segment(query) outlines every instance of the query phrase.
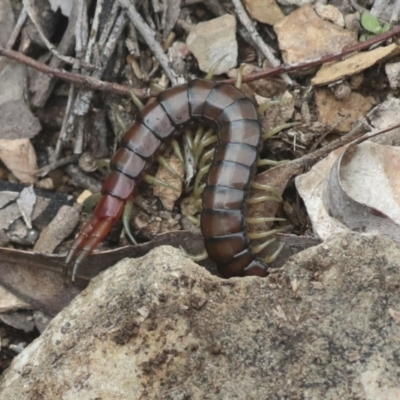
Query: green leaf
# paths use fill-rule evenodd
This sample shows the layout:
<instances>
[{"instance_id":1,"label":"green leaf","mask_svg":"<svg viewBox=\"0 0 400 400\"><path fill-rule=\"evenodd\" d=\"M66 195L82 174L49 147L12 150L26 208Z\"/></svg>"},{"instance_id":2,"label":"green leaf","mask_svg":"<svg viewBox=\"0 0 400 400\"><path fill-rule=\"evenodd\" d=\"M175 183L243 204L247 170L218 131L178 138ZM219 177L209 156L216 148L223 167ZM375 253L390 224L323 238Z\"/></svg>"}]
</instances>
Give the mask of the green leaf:
<instances>
[{"instance_id":1,"label":"green leaf","mask_svg":"<svg viewBox=\"0 0 400 400\"><path fill-rule=\"evenodd\" d=\"M391 26L389 23L384 23L383 27L382 28L382 33L388 32L390 30Z\"/></svg>"},{"instance_id":2,"label":"green leaf","mask_svg":"<svg viewBox=\"0 0 400 400\"><path fill-rule=\"evenodd\" d=\"M361 17L361 21L360 21L363 28L369 32L376 34L380 34L383 30L377 18L367 11L364 11Z\"/></svg>"}]
</instances>

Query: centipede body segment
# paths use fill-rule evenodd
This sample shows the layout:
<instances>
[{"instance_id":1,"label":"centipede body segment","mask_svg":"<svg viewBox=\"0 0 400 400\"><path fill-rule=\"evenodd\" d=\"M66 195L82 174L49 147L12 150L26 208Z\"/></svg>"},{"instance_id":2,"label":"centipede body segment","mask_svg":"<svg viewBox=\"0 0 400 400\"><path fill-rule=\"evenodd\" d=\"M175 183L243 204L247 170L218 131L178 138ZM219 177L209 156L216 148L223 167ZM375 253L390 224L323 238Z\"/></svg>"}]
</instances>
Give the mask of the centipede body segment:
<instances>
[{"instance_id":1,"label":"centipede body segment","mask_svg":"<svg viewBox=\"0 0 400 400\"><path fill-rule=\"evenodd\" d=\"M186 84L174 87L159 94L156 100L142 110L133 126L127 131L122 140L120 149L116 152L111 161L111 172L106 179L102 188L102 199L95 210L92 218L78 235L67 257L66 265L74 264L73 277L81 263L106 236L121 216L124 205L128 198L135 195L142 176L151 165L156 154L162 151L171 139L180 133L183 127L197 119L218 128L219 140L215 148L214 159L209 171L206 187L203 193L203 209L201 215L201 228L207 253L216 264L221 275L226 278L247 275L267 276L268 266L259 260L251 250L245 222L245 202L249 189L251 178L254 173L262 138L261 126L256 106L238 89L232 85L201 79L197 79Z\"/></svg>"}]
</instances>

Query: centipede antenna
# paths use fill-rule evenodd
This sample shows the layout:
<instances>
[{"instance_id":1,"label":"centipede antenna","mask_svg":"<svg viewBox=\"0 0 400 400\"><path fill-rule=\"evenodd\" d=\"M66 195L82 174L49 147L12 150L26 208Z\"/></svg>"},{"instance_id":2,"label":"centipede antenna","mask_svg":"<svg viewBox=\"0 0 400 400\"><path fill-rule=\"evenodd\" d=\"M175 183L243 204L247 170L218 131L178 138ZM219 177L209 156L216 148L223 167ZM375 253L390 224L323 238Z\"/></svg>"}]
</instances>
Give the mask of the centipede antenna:
<instances>
[{"instance_id":1,"label":"centipede antenna","mask_svg":"<svg viewBox=\"0 0 400 400\"><path fill-rule=\"evenodd\" d=\"M273 254L269 256L264 258L263 260L266 264L271 263L277 258L284 247L284 243L280 243L277 249Z\"/></svg>"},{"instance_id":2,"label":"centipede antenna","mask_svg":"<svg viewBox=\"0 0 400 400\"><path fill-rule=\"evenodd\" d=\"M135 94L131 89L130 91L130 95L133 102L138 109L141 110L144 108L144 104L143 103Z\"/></svg>"},{"instance_id":3,"label":"centipede antenna","mask_svg":"<svg viewBox=\"0 0 400 400\"><path fill-rule=\"evenodd\" d=\"M252 182L251 185L251 187L255 189L262 190L272 193L279 201L283 201L282 197L278 190L272 186L263 184L256 182Z\"/></svg>"},{"instance_id":4,"label":"centipede antenna","mask_svg":"<svg viewBox=\"0 0 400 400\"><path fill-rule=\"evenodd\" d=\"M301 125L301 122L289 122L291 123L282 124L271 130L270 130L263 134L262 138L264 141L278 133L283 130L296 126Z\"/></svg>"},{"instance_id":5,"label":"centipede antenna","mask_svg":"<svg viewBox=\"0 0 400 400\"><path fill-rule=\"evenodd\" d=\"M273 196L269 196L265 195L264 196L252 197L247 199L246 202L248 204L256 204L268 201L281 202L281 200Z\"/></svg>"},{"instance_id":6,"label":"centipede antenna","mask_svg":"<svg viewBox=\"0 0 400 400\"><path fill-rule=\"evenodd\" d=\"M269 237L278 233L286 231L286 228L278 228L264 232L252 232L248 233L248 237L253 240L256 239L262 239L268 237Z\"/></svg>"},{"instance_id":7,"label":"centipede antenna","mask_svg":"<svg viewBox=\"0 0 400 400\"><path fill-rule=\"evenodd\" d=\"M205 252L202 253L198 255L192 255L187 252L181 245L180 248L184 255L185 256L193 260L194 261L198 262L204 260L208 258L208 254Z\"/></svg>"},{"instance_id":8,"label":"centipede antenna","mask_svg":"<svg viewBox=\"0 0 400 400\"><path fill-rule=\"evenodd\" d=\"M125 233L133 244L137 245L137 242L132 234L129 223L129 221L132 215L133 209L134 201L133 197L131 197L126 201L125 205L122 218L123 225Z\"/></svg>"},{"instance_id":9,"label":"centipede antenna","mask_svg":"<svg viewBox=\"0 0 400 400\"><path fill-rule=\"evenodd\" d=\"M276 238L273 238L261 244L253 246L251 246L253 253L257 254L272 243L276 241Z\"/></svg>"},{"instance_id":10,"label":"centipede antenna","mask_svg":"<svg viewBox=\"0 0 400 400\"><path fill-rule=\"evenodd\" d=\"M173 169L165 157L161 156L159 156L158 155L157 160L161 166L162 165L170 174L178 179L183 182L184 180L184 178Z\"/></svg>"},{"instance_id":11,"label":"centipede antenna","mask_svg":"<svg viewBox=\"0 0 400 400\"><path fill-rule=\"evenodd\" d=\"M287 220L283 218L267 217L249 217L247 218L246 219L246 223L251 224L258 224L272 222L283 222Z\"/></svg>"},{"instance_id":12,"label":"centipede antenna","mask_svg":"<svg viewBox=\"0 0 400 400\"><path fill-rule=\"evenodd\" d=\"M174 153L181 163L184 164L184 158L181 151L180 146L177 140L175 139L174 138L171 142L171 146L173 150Z\"/></svg>"},{"instance_id":13,"label":"centipede antenna","mask_svg":"<svg viewBox=\"0 0 400 400\"><path fill-rule=\"evenodd\" d=\"M175 191L180 192L180 190L174 186L173 186L166 182L147 174L146 173L143 177L143 180L150 184L157 185L159 185L170 189Z\"/></svg>"}]
</instances>

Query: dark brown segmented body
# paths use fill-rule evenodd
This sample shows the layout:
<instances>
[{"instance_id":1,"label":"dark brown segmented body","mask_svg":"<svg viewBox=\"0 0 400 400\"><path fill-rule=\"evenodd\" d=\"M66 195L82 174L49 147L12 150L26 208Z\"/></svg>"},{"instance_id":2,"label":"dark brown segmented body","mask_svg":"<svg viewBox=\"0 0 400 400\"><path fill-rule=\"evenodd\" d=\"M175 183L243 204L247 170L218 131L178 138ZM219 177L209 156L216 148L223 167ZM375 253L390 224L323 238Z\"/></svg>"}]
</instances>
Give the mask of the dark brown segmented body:
<instances>
[{"instance_id":1,"label":"dark brown segmented body","mask_svg":"<svg viewBox=\"0 0 400 400\"><path fill-rule=\"evenodd\" d=\"M96 209L92 218L77 239L69 255L69 262L77 251L82 251L76 262L80 263L85 256L102 240L120 216L126 200L135 193L141 176L150 165L155 154L161 151L171 137L180 131L183 126L197 119L213 124L219 129L219 141L215 149L214 159L209 171L207 185L203 194L203 210L201 216L201 228L208 255L217 265L222 276L227 277L246 275L267 276L267 266L256 258L249 246L244 214L246 197L248 193L250 181L255 168L262 137L260 121L256 107L240 90L229 84L218 84L207 80L197 79L186 84L174 87L159 94L156 101L144 108L134 124L123 137L120 148L111 160L112 171L106 180L102 188L103 199Z\"/></svg>"}]
</instances>

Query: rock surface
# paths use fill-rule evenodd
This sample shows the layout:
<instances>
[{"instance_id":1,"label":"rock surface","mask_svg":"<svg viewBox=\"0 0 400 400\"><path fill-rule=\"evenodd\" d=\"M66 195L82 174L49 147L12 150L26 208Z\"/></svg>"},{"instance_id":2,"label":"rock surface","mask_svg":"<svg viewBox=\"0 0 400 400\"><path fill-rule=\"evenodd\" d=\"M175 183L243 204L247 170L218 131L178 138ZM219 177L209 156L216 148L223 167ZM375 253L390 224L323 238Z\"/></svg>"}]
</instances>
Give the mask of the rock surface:
<instances>
[{"instance_id":1,"label":"rock surface","mask_svg":"<svg viewBox=\"0 0 400 400\"><path fill-rule=\"evenodd\" d=\"M317 15L310 5L306 5L293 12L278 23L274 25L274 29L278 37L279 45L285 63L290 64L321 57L325 55L339 51L346 47L357 43L357 35L353 32L348 31L334 24L324 20Z\"/></svg>"},{"instance_id":2,"label":"rock surface","mask_svg":"<svg viewBox=\"0 0 400 400\"><path fill-rule=\"evenodd\" d=\"M399 370L400 364L400 249L388 239L380 235L348 233L333 236L323 244L295 255L283 268L265 279L255 278L223 280L211 275L172 247L157 248L141 259L125 259L93 280L88 288L51 322L45 332L16 358L0 379L0 398L17 400L44 399L263 399L345 399L392 400L400 398Z\"/></svg>"},{"instance_id":3,"label":"rock surface","mask_svg":"<svg viewBox=\"0 0 400 400\"><path fill-rule=\"evenodd\" d=\"M266 24L273 25L279 22L284 19L285 15L278 6L274 0L245 0L244 3L248 12L252 18L256 20Z\"/></svg>"}]
</instances>

